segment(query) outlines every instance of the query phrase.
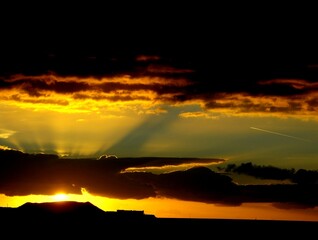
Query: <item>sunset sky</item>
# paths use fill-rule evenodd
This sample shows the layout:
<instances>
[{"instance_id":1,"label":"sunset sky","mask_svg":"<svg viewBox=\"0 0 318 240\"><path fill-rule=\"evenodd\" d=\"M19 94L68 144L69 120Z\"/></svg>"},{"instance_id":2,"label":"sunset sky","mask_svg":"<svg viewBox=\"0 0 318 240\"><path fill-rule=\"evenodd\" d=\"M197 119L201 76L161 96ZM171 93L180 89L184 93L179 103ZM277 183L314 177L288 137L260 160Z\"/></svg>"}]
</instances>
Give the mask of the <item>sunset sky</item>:
<instances>
[{"instance_id":1,"label":"sunset sky","mask_svg":"<svg viewBox=\"0 0 318 240\"><path fill-rule=\"evenodd\" d=\"M312 38L303 34L301 38L292 31L284 33L260 27L252 33L250 28L242 28L234 24L225 31L208 24L202 26L203 30L174 23L169 29L162 30L154 27L148 34L141 29L114 36L111 31L105 37L95 36L92 29L84 36L57 33L49 40L28 35L25 29L4 42L1 47L0 66L0 153L1 161L0 206L16 206L27 201L53 201L52 195L59 193L69 194L66 199L92 202L105 210L114 210L119 208L143 209L158 216L179 217L244 218L309 220L318 221L317 172L318 166L318 63L317 46L311 44ZM226 166L234 163L236 167L251 162L253 171L260 166L269 166L294 171L288 178L264 177L256 174L239 174L237 169L227 171ZM314 182L302 186L297 174L298 169L308 170L305 174L313 176Z\"/></svg>"}]
</instances>

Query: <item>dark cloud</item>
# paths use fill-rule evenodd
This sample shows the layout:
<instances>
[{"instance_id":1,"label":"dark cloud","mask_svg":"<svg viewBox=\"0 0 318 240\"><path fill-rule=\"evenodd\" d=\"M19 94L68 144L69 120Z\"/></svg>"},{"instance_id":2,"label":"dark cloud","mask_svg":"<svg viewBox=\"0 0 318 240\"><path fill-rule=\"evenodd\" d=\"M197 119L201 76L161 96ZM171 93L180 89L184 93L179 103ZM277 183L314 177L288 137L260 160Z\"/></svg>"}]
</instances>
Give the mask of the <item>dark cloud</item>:
<instances>
[{"instance_id":1,"label":"dark cloud","mask_svg":"<svg viewBox=\"0 0 318 240\"><path fill-rule=\"evenodd\" d=\"M5 98L5 100L13 100L17 102L27 103L42 104L40 103L47 104L51 104L63 106L66 106L70 103L66 100L60 99L51 99L29 98L27 99L22 96L22 98L20 95L16 94L10 96Z\"/></svg>"},{"instance_id":2,"label":"dark cloud","mask_svg":"<svg viewBox=\"0 0 318 240\"><path fill-rule=\"evenodd\" d=\"M243 163L238 166L235 164L229 164L225 169L226 172L234 172L240 174L244 174L252 176L257 178L266 179L283 180L292 178L296 170L292 169L283 169L271 166L261 166L253 164L250 162L247 163Z\"/></svg>"},{"instance_id":3,"label":"dark cloud","mask_svg":"<svg viewBox=\"0 0 318 240\"><path fill-rule=\"evenodd\" d=\"M153 187L147 182L140 182L124 174L120 174L121 171L129 167L143 166L163 166L168 164L173 165L177 165L190 162L204 162L223 161L215 159L177 158L179 159L169 158L103 158L98 160L90 159L59 159L57 155L39 154L28 154L13 150L0 150L1 168L0 167L1 176L0 191L8 195L44 194L53 194L59 189L64 189L68 192L80 193L80 188L85 187L89 192L104 196L122 198L136 198L136 199L156 196Z\"/></svg>"},{"instance_id":4,"label":"dark cloud","mask_svg":"<svg viewBox=\"0 0 318 240\"><path fill-rule=\"evenodd\" d=\"M27 154L11 150L0 151L1 157L1 177L0 191L8 195L45 194L53 194L60 189L65 189L65 191L73 193L80 193L81 187L85 187L89 191L99 195L120 198L143 198L156 195L151 186L145 183L136 182L132 179L127 180L126 176L119 174L120 170L125 166L125 162L118 163L110 159L104 160L82 159L71 160L60 159L55 155L37 155Z\"/></svg>"},{"instance_id":5,"label":"dark cloud","mask_svg":"<svg viewBox=\"0 0 318 240\"><path fill-rule=\"evenodd\" d=\"M130 198L139 199L156 196L174 198L184 200L231 205L239 205L246 202L266 202L275 203L279 207L286 203L290 207L294 206L313 207L318 206L318 185L308 181L300 184L276 185L236 185L230 177L213 171L204 167L196 167L183 171L178 171L156 175L148 172L122 172L129 167L159 166L212 161L193 158L184 159L180 158L102 158L98 160L94 159L59 159L56 155L36 154L27 154L13 150L0 150L1 163L0 174L0 192L11 196L16 195L39 194L55 194L57 190L63 190L70 193L79 193L83 187L93 194L103 196L124 199ZM266 169L275 173L276 169Z\"/></svg>"},{"instance_id":6,"label":"dark cloud","mask_svg":"<svg viewBox=\"0 0 318 240\"><path fill-rule=\"evenodd\" d=\"M298 92L293 88L284 84L275 84L275 88L268 86L259 86L258 82L276 79L298 79L316 83L317 75L316 68L307 66L317 66L317 46L302 45L300 41L294 42L295 36L284 41L276 36L268 39L264 36L255 39L241 33L237 36L232 36L232 32L211 35L208 30L203 28L201 34L194 35L194 39L188 35L191 31L187 30L183 33L171 33L163 39L158 36L154 37L148 36L137 41L128 40L127 36L117 40L115 36L99 39L93 38L82 43L79 38L68 44L66 40L44 46L27 45L15 46L11 48L9 43L6 47L2 46L3 50L0 59L1 67L0 76L9 76L14 74L35 75L41 75L53 72L60 76L96 77L124 75L128 74L134 77L146 74L176 76L184 76L198 83L195 91L204 92L246 92L271 95L294 94Z\"/></svg>"},{"instance_id":7,"label":"dark cloud","mask_svg":"<svg viewBox=\"0 0 318 240\"><path fill-rule=\"evenodd\" d=\"M293 175L291 180L296 183L301 184L318 184L318 171L312 170L299 169L299 170Z\"/></svg>"},{"instance_id":8,"label":"dark cloud","mask_svg":"<svg viewBox=\"0 0 318 240\"><path fill-rule=\"evenodd\" d=\"M307 206L308 207L314 207L318 205L318 186L316 183L315 185L311 184L306 185L280 184L274 185L252 185L240 186L240 200L243 202L260 202L283 203Z\"/></svg>"},{"instance_id":9,"label":"dark cloud","mask_svg":"<svg viewBox=\"0 0 318 240\"><path fill-rule=\"evenodd\" d=\"M292 51L279 41L267 41L263 44L255 45L237 39L229 44L216 38L190 42L187 38L170 41L165 45L148 40L139 45L127 44L102 45L98 44L84 45L79 48L60 48L29 51L23 50L1 56L0 65L4 67L0 68L0 90L16 89L18 93L25 92L31 97L36 98L40 97L45 98L51 93L72 94L75 100L85 99L119 101L133 101L138 100L172 104L188 102L193 102L200 105L206 111L216 111L240 114L256 113L256 114L300 116L314 116L317 110L318 72L316 67L318 59L313 48L298 50L297 45L293 45ZM140 91L151 93L152 97L141 95ZM17 74L21 74L19 79L12 77ZM125 77L129 76L128 80L118 80ZM117 76L118 81L110 81ZM66 78L70 77L77 77L72 80ZM115 96L104 96L111 93ZM98 81L106 78L108 81ZM135 81L143 78L143 81Z\"/></svg>"},{"instance_id":10,"label":"dark cloud","mask_svg":"<svg viewBox=\"0 0 318 240\"><path fill-rule=\"evenodd\" d=\"M293 209L304 209L311 208L312 206L304 204L294 203L289 203L275 202L277 203L273 203L272 205L277 208L282 209L288 210Z\"/></svg>"},{"instance_id":11,"label":"dark cloud","mask_svg":"<svg viewBox=\"0 0 318 240\"><path fill-rule=\"evenodd\" d=\"M207 168L201 167L196 167L185 171L178 171L170 173L155 175L148 173L129 173L133 178L137 178L141 181L151 182L155 189L157 194L161 196L176 198L184 200L205 202L206 203L215 203L229 205L239 205L248 202L263 202L276 203L278 207L286 203L290 206L314 207L318 205L318 184L300 185L287 185L283 184L271 185L235 185L230 177L216 173Z\"/></svg>"},{"instance_id":12,"label":"dark cloud","mask_svg":"<svg viewBox=\"0 0 318 240\"><path fill-rule=\"evenodd\" d=\"M112 102L116 101L127 102L139 100L153 104L165 104L188 103L199 104L203 111L225 112L229 114L258 114L280 116L302 116L315 117L315 113L318 109L317 99L318 83L307 80L291 79L278 79L255 81L225 81L207 82L196 79L196 72L190 69L158 66L156 71L149 72L140 70L138 74L126 75L118 75L114 77L94 78L81 78L80 76L64 77L54 74L31 76L18 75L1 79L0 87L1 99L22 102L67 105L72 101L90 99L98 101L104 100ZM65 99L64 95L68 95L68 103Z\"/></svg>"},{"instance_id":13,"label":"dark cloud","mask_svg":"<svg viewBox=\"0 0 318 240\"><path fill-rule=\"evenodd\" d=\"M214 172L207 168L201 167L195 167L185 171L178 171L170 173L165 174L161 174L156 176L154 185L159 195L167 197L175 198L192 201L197 201L209 203L218 203L234 205L240 204L241 203L232 197L236 195L238 189L236 185L233 183L231 178L223 175L218 174Z\"/></svg>"},{"instance_id":14,"label":"dark cloud","mask_svg":"<svg viewBox=\"0 0 318 240\"><path fill-rule=\"evenodd\" d=\"M289 179L294 183L307 185L308 184L313 184L318 185L318 170L312 170L298 169L297 171L294 169L286 169L270 166L262 166L253 164L250 162L247 163L243 163L237 166L236 164L229 164L224 168L225 172L232 172L240 174L244 174L252 176L258 178L263 179L284 180Z\"/></svg>"},{"instance_id":15,"label":"dark cloud","mask_svg":"<svg viewBox=\"0 0 318 240\"><path fill-rule=\"evenodd\" d=\"M18 88L26 92L31 96L37 97L41 96L40 91L50 91L58 93L72 93L91 89L88 83L75 81L65 81L56 79L55 76L51 75L35 76L37 77L18 75L20 76L15 76L11 79L7 80L5 85L1 88Z\"/></svg>"},{"instance_id":16,"label":"dark cloud","mask_svg":"<svg viewBox=\"0 0 318 240\"><path fill-rule=\"evenodd\" d=\"M64 20L66 27L50 23L34 32L29 32L34 23L26 25L16 26L14 33L4 34L6 44L1 45L0 65L5 67L0 72L5 73L43 74L50 70L60 75L101 75L133 71L135 62L142 64L165 60L186 69L196 69L200 78L211 82L220 81L219 76L230 79L232 83L245 79L253 79L256 74L266 79L270 75L283 76L301 76L301 70L309 65L315 66L317 62L312 61L307 64L303 64L317 53L316 38L310 29L307 34L308 22L304 25L299 24L299 17L296 23L292 24L293 17L287 17L291 24L283 23L278 19L274 19L275 24L269 22L267 17L263 16L260 21L256 21L257 16L241 17L246 14L237 15L233 12L235 21L219 24L220 19L213 14L200 12L194 14L192 8L190 12L173 10L173 16L144 16L145 12L141 13L142 19L136 22L137 13L119 26L104 23L108 20L100 19L89 24L89 18L83 20L76 18L75 23ZM61 33L58 28L67 30ZM253 27L249 22L253 18ZM201 16L194 18L195 14ZM154 23L154 18L159 20Z\"/></svg>"},{"instance_id":17,"label":"dark cloud","mask_svg":"<svg viewBox=\"0 0 318 240\"><path fill-rule=\"evenodd\" d=\"M136 61L146 61L144 62L153 61L155 62L161 59L160 58L159 56L151 55L140 55L136 56Z\"/></svg>"}]
</instances>

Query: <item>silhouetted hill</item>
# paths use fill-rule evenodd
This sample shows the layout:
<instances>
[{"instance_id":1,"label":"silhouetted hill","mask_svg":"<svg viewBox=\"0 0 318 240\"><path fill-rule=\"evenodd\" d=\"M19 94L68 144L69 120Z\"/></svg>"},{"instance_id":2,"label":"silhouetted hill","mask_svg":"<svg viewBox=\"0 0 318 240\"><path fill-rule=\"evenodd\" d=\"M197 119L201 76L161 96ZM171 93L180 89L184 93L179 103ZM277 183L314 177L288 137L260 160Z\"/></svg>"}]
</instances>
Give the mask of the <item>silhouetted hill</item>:
<instances>
[{"instance_id":1,"label":"silhouetted hill","mask_svg":"<svg viewBox=\"0 0 318 240\"><path fill-rule=\"evenodd\" d=\"M39 213L63 214L69 213L70 214L90 214L95 215L104 213L104 211L103 211L94 205L89 202L83 202L85 203L80 202L68 201L62 201L60 202L52 202L36 203L32 203L28 202L24 204L17 208L19 211L26 213L26 212Z\"/></svg>"},{"instance_id":2,"label":"silhouetted hill","mask_svg":"<svg viewBox=\"0 0 318 240\"><path fill-rule=\"evenodd\" d=\"M1 215L6 217L6 224L28 224L30 223L40 225L47 225L49 224L71 226L84 226L93 225L97 226L105 224L111 225L132 223L134 224L142 222L148 222L156 217L152 215L147 215L142 211L133 211L117 210L117 212L105 212L89 202L61 201L63 202L26 203L17 208L1 208Z\"/></svg>"},{"instance_id":3,"label":"silhouetted hill","mask_svg":"<svg viewBox=\"0 0 318 240\"><path fill-rule=\"evenodd\" d=\"M148 215L141 211L136 211L118 210L115 212L106 212L100 209L88 202L83 203L67 201L65 202L41 203L27 203L17 208L0 208L1 224L1 228L2 233L10 233L12 237L16 234L20 234L19 230L24 229L23 236L34 236L44 231L45 233L39 236L47 237L48 234L71 234L71 236L98 236L102 235L115 234L132 238L147 239L155 237L164 237L169 236L184 237L190 234L196 237L205 236L216 236L237 237L244 236L245 239L256 239L260 236L264 237L283 236L285 237L301 235L303 239L314 233L318 226L318 222L277 221L255 220L209 219L195 219L157 218L153 215Z\"/></svg>"}]
</instances>

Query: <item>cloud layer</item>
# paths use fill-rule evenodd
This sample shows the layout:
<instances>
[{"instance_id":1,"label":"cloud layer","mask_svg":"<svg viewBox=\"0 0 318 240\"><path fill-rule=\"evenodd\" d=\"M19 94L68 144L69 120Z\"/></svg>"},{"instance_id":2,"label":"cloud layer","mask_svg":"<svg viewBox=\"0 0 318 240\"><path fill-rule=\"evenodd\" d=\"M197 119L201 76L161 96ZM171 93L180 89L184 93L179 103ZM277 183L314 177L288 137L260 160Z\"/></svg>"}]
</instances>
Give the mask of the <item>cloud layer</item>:
<instances>
[{"instance_id":1,"label":"cloud layer","mask_svg":"<svg viewBox=\"0 0 318 240\"><path fill-rule=\"evenodd\" d=\"M124 199L130 198L139 199L151 197L164 197L203 202L231 205L239 205L245 202L272 202L279 205L286 204L302 207L318 207L317 184L304 182L294 185L236 185L229 176L214 172L206 167L196 167L186 170L160 174L153 174L149 172L123 172L126 168L142 166L159 166L200 162L200 159L166 158L103 158L99 160L89 159L59 159L56 155L36 154L27 154L13 150L1 150L0 192L10 196L17 195L40 194L54 194L58 190L62 189L66 192L79 194L83 187L93 194L103 196Z\"/></svg>"},{"instance_id":2,"label":"cloud layer","mask_svg":"<svg viewBox=\"0 0 318 240\"><path fill-rule=\"evenodd\" d=\"M259 80L256 75L254 80L244 81L229 79L225 81L216 79L212 80L213 76L204 76L212 79L208 81L202 81L195 69L185 69L159 65L155 67L151 65L150 71L148 66L137 67L127 74L120 73L110 76L98 77L70 76L63 76L55 74L31 75L16 75L4 77L0 80L0 97L2 101L24 107L28 106L55 105L67 109L76 106L77 110L84 109L88 102L93 106L97 107L103 104L109 105L119 103L124 105L135 104L141 109L161 105L186 105L192 104L201 106L201 112L184 112L180 117L194 117L213 118L213 113L240 116L268 116L285 117L289 116L303 118L316 118L316 113L318 109L318 82L307 79L271 78Z\"/></svg>"},{"instance_id":3,"label":"cloud layer","mask_svg":"<svg viewBox=\"0 0 318 240\"><path fill-rule=\"evenodd\" d=\"M311 55L304 55L294 49L293 55L282 45L275 45L271 48L257 47L256 49L247 44L244 49L237 45L229 46L221 51L214 45L207 42L181 44L183 39L177 38L181 41L172 42L166 46L160 45L121 46L123 45L89 47L84 45L81 49L45 49L37 52L35 48L33 53L17 50L13 53L8 51L8 55L4 54L0 60L4 67L0 72L0 100L23 107L41 108L45 105L56 105L52 109L80 110L93 111L102 105L121 104L130 109L140 108L145 110L158 105L177 105L194 104L201 106L201 111L189 112L183 112L181 117L194 117L215 119L214 114L242 116L265 116L311 118L316 119L316 113L318 109L318 83L317 60L311 57L314 51L308 51Z\"/></svg>"},{"instance_id":4,"label":"cloud layer","mask_svg":"<svg viewBox=\"0 0 318 240\"><path fill-rule=\"evenodd\" d=\"M293 183L302 184L318 184L318 171L301 169L297 170L293 169L284 169L271 166L261 166L253 164L250 162L246 163L243 163L238 166L234 164L229 164L224 170L227 172L232 172L240 174L244 174L252 176L257 178L264 179L283 180L290 179Z\"/></svg>"}]
</instances>

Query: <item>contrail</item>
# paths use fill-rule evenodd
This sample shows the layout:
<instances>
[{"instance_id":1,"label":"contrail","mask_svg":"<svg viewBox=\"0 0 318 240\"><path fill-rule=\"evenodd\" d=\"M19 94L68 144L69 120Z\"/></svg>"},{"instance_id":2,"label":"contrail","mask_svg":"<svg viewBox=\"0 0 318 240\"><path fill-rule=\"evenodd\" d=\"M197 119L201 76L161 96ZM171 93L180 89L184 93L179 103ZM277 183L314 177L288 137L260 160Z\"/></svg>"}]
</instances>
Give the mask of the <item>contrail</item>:
<instances>
[{"instance_id":1,"label":"contrail","mask_svg":"<svg viewBox=\"0 0 318 240\"><path fill-rule=\"evenodd\" d=\"M274 134L277 135L286 137L302 141L309 142L311 141L306 139L305 139L289 135L280 133L267 130L259 128L254 127L250 127L251 129L261 131L268 133Z\"/></svg>"}]
</instances>

